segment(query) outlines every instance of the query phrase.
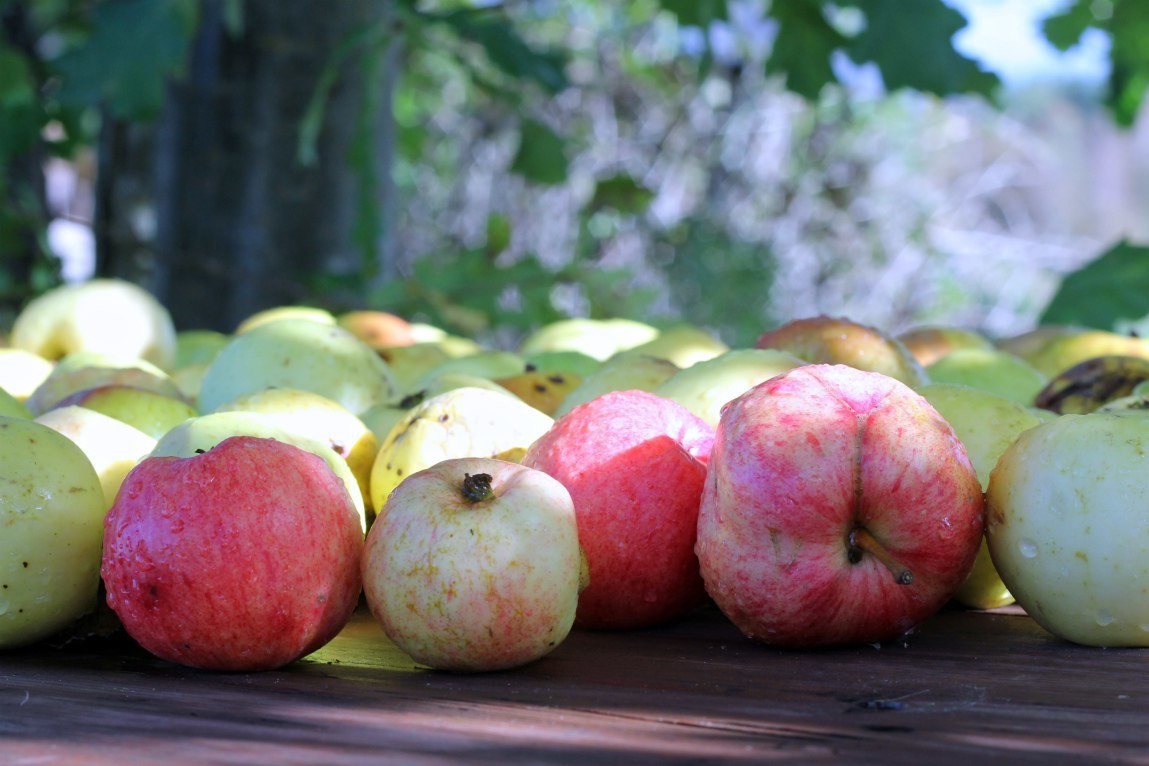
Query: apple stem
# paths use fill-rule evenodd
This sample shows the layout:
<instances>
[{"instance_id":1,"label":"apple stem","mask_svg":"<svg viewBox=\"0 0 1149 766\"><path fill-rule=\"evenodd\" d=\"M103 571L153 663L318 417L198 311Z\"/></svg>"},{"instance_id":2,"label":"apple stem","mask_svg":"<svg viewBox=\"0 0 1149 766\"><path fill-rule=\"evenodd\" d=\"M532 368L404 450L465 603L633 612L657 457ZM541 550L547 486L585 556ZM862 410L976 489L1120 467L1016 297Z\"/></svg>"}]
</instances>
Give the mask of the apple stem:
<instances>
[{"instance_id":1,"label":"apple stem","mask_svg":"<svg viewBox=\"0 0 1149 766\"><path fill-rule=\"evenodd\" d=\"M491 486L493 477L489 474L483 473L472 475L468 473L465 476L462 486L462 493L465 499L472 503L477 503L486 500L494 498L495 494Z\"/></svg>"},{"instance_id":2,"label":"apple stem","mask_svg":"<svg viewBox=\"0 0 1149 766\"><path fill-rule=\"evenodd\" d=\"M898 562L865 527L855 527L850 533L848 539L848 556L851 563L858 563L861 559L863 553L869 553L879 560L894 576L896 582L901 585L910 585L914 580L914 574Z\"/></svg>"}]
</instances>

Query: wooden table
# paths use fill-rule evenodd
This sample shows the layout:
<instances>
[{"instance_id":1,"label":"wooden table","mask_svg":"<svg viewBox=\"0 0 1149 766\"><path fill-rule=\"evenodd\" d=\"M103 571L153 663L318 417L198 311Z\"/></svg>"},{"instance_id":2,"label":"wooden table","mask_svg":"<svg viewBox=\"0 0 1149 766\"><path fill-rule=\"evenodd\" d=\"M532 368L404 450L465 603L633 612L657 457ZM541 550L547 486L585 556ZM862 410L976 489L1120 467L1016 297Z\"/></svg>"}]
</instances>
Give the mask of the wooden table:
<instances>
[{"instance_id":1,"label":"wooden table","mask_svg":"<svg viewBox=\"0 0 1149 766\"><path fill-rule=\"evenodd\" d=\"M43 647L0 655L0 763L333 764L376 762L494 764L556 762L593 766L609 763L852 761L917 764L999 762L1044 764L1066 754L1092 760L1149 763L1149 650L1094 649L1061 643L1022 614L944 611L898 643L811 652L782 651L749 643L713 608L667 627L621 634L577 631L549 657L519 670L473 676L422 671L392 645L364 611L327 648L278 672L223 674L187 669L154 659L126 641L52 649Z\"/></svg>"}]
</instances>

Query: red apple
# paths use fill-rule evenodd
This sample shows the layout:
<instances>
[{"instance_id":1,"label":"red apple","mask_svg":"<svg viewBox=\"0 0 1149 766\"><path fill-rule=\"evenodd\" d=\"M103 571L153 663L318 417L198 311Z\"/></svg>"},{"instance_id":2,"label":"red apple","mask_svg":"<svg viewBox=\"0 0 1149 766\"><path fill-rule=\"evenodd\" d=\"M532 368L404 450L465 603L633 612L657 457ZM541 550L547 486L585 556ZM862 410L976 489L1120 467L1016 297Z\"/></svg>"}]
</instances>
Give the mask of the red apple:
<instances>
[{"instance_id":1,"label":"red apple","mask_svg":"<svg viewBox=\"0 0 1149 766\"><path fill-rule=\"evenodd\" d=\"M580 581L580 554L573 506L567 490L551 476L513 463L487 458L448 459L406 477L392 492L368 535L362 566L365 596L372 612L392 640L416 661L441 670L476 671L504 669L529 663L552 651L567 636L574 620Z\"/></svg>"},{"instance_id":2,"label":"red apple","mask_svg":"<svg viewBox=\"0 0 1149 766\"><path fill-rule=\"evenodd\" d=\"M979 482L965 450L946 421L923 398L892 378L843 366L812 365L793 370L757 386L728 405L719 424L700 513L697 550L707 591L726 615L750 638L779 646L801 647L890 640L904 633L938 610L957 590L971 570L982 536L984 506Z\"/></svg>"},{"instance_id":3,"label":"red apple","mask_svg":"<svg viewBox=\"0 0 1149 766\"><path fill-rule=\"evenodd\" d=\"M344 484L320 457L280 441L236 436L192 458L149 457L128 474L105 521L102 573L109 603L131 636L151 653L170 661L208 669L247 671L281 667L321 647L339 632L351 616L360 592L359 560L364 542L360 520Z\"/></svg>"},{"instance_id":4,"label":"red apple","mask_svg":"<svg viewBox=\"0 0 1149 766\"><path fill-rule=\"evenodd\" d=\"M583 628L630 629L654 625L679 616L704 601L705 595L694 550L699 504L714 432L710 426L677 403L644 391L629 390L606 394L574 408L531 446L521 463L554 476L568 489L574 502L579 538L589 564L590 584L580 595L575 625Z\"/></svg>"}]
</instances>

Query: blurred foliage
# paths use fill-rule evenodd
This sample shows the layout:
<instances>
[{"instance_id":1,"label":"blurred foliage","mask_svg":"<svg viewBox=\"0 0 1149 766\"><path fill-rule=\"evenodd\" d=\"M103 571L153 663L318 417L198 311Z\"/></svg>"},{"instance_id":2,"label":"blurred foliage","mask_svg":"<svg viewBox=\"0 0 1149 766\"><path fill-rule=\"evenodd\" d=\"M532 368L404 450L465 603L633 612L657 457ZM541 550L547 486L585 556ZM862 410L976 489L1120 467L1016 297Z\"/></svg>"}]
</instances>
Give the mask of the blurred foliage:
<instances>
[{"instance_id":1,"label":"blurred foliage","mask_svg":"<svg viewBox=\"0 0 1149 766\"><path fill-rule=\"evenodd\" d=\"M773 77L817 105L836 89L844 61L876 67L887 90L908 88L935 94L992 94L997 80L955 51L950 38L965 24L962 15L940 0L761 0L637 0L627 5L601 2L471 3L464 0L393 0L394 18L387 25L360 31L317 76L312 105L300 122L299 158L312 163L331 91L348 79L382 97L377 65L388 46L402 44L402 74L390 105L396 135L393 176L401 201L401 225L454 215L470 165L498 163L517 179L512 189L489 188L487 207L459 225L414 233L412 253L399 254L400 280L379 285L378 245L387 232L378 206L377 123L365 118L348 164L361 177L356 239L366 254L360 280L376 285L373 302L470 334L519 331L572 313L646 318L656 309L723 330L740 343L761 330L762 307L778 275L770 244L738 233L738 223L692 213L667 222L654 209L657 185L667 181L660 151L678 141L678 126L695 118L715 87L737 94L743 84ZM169 82L183 73L204 8L199 0L0 0L0 267L0 299L12 303L44 289L55 278L43 236L51 213L35 184L13 175L23 157L69 156L96 147L101 114L143 123L161 113ZM1112 103L1118 116L1130 120L1149 77L1149 12L1140 0L1078 1L1046 23L1049 40L1066 49L1091 25L1114 34ZM856 217L864 164L850 161L849 133L817 107L808 128L808 153L794 157L792 188L781 188L758 216L816 204ZM512 192L562 199L579 218L560 262L525 245L505 202ZM589 154L601 141L579 101L597 87L626 130L649 132L654 154L638 160ZM723 51L714 40L735 35L734 11L752 5L773 32L763 54ZM642 283L616 256L628 243L649 247L642 260L658 274ZM663 117L641 120L631 113L637 92L669 104ZM245 23L243 0L219 0L229 31L240 35ZM830 283L856 254L831 253L818 263ZM722 174L712 174L700 204L730 195ZM367 73L344 71L348 51L368 49ZM869 225L868 257L887 257L879 226ZM4 281L16 262L35 264L30 281ZM721 120L736 117L736 105L707 108ZM758 79L745 77L748 64L760 69ZM724 150L717 144L699 148L703 154ZM798 179L803 167L819 173Z\"/></svg>"},{"instance_id":2,"label":"blurred foliage","mask_svg":"<svg viewBox=\"0 0 1149 766\"><path fill-rule=\"evenodd\" d=\"M1135 245L1122 241L1064 279L1060 287L1041 316L1040 323L1077 325L1107 330L1121 329L1149 315L1149 247Z\"/></svg>"}]
</instances>

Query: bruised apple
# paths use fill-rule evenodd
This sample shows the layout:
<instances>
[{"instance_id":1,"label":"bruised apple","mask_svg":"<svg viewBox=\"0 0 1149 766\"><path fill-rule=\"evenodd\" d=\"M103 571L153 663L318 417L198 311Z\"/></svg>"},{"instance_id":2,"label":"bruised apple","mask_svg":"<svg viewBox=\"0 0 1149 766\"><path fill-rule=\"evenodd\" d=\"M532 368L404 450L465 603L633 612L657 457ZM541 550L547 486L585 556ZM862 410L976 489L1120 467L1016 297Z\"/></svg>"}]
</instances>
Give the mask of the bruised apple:
<instances>
[{"instance_id":1,"label":"bruised apple","mask_svg":"<svg viewBox=\"0 0 1149 766\"><path fill-rule=\"evenodd\" d=\"M984 514L982 492L974 468L949 424L921 396L889 377L844 366L815 365L797 368L757 386L728 405L719 423L700 512L697 550L707 591L722 610L748 637L777 646L806 647L894 639L933 614L954 594L970 572L981 541Z\"/></svg>"},{"instance_id":2,"label":"bruised apple","mask_svg":"<svg viewBox=\"0 0 1149 766\"><path fill-rule=\"evenodd\" d=\"M130 472L106 518L101 573L107 589L107 602L139 645L164 660L207 669L245 671L278 668L322 647L342 629L354 611L360 591L359 562L364 542L360 519L342 482L319 456L276 440L240 436L228 439L207 452L190 458L150 457Z\"/></svg>"},{"instance_id":3,"label":"bruised apple","mask_svg":"<svg viewBox=\"0 0 1149 766\"><path fill-rule=\"evenodd\" d=\"M541 658L565 639L573 623L580 585L580 554L573 506L567 489L548 475L513 463L487 458L448 459L406 478L391 495L368 535L362 566L365 596L372 612L393 642L418 662L440 670L481 671L515 667Z\"/></svg>"},{"instance_id":4,"label":"bruised apple","mask_svg":"<svg viewBox=\"0 0 1149 766\"><path fill-rule=\"evenodd\" d=\"M629 390L605 394L569 412L529 448L521 463L549 474L566 486L574 501L579 537L588 561L590 584L580 596L576 621L579 627L602 629L629 629L656 625L681 615L705 600L694 549L698 510L714 429L677 403L644 391Z\"/></svg>"}]
</instances>

